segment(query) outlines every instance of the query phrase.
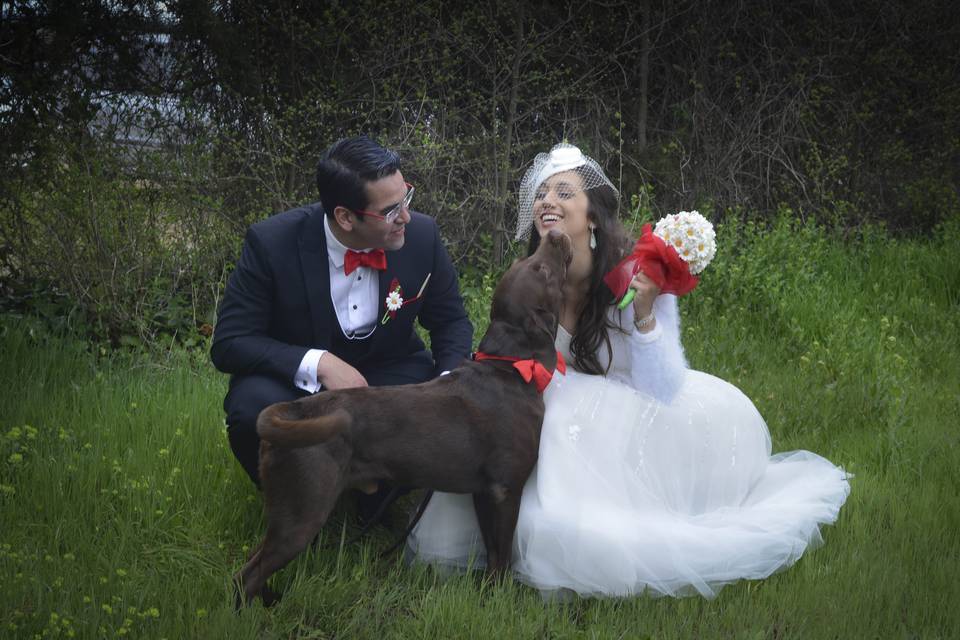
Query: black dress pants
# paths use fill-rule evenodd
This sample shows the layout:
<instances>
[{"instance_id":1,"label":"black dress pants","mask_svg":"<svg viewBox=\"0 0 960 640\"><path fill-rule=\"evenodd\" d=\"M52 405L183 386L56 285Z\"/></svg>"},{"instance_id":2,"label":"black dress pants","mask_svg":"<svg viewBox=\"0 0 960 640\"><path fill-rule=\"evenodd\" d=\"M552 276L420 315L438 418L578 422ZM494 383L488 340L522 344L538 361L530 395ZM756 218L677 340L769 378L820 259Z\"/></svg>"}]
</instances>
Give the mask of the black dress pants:
<instances>
[{"instance_id":1,"label":"black dress pants","mask_svg":"<svg viewBox=\"0 0 960 640\"><path fill-rule=\"evenodd\" d=\"M234 377L224 403L226 413L227 431L230 447L238 461L254 483L259 488L260 484L258 467L260 438L256 431L256 421L260 412L269 405L279 402L289 402L309 395L308 393L295 387L290 383L286 384L273 377L256 375Z\"/></svg>"}]
</instances>

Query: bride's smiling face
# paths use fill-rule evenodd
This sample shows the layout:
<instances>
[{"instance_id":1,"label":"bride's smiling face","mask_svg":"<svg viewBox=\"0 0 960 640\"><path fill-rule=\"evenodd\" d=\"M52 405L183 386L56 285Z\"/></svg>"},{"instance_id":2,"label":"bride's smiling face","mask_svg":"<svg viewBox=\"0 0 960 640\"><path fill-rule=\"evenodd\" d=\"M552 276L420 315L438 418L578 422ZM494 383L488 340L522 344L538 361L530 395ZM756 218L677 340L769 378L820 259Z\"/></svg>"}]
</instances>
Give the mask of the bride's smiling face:
<instances>
[{"instance_id":1,"label":"bride's smiling face","mask_svg":"<svg viewBox=\"0 0 960 640\"><path fill-rule=\"evenodd\" d=\"M571 239L575 247L586 246L589 241L589 233L588 198L582 187L583 183L579 174L573 170L554 174L545 180L538 188L535 195L533 207L534 224L538 233L542 237L551 230L557 230L566 233Z\"/></svg>"}]
</instances>

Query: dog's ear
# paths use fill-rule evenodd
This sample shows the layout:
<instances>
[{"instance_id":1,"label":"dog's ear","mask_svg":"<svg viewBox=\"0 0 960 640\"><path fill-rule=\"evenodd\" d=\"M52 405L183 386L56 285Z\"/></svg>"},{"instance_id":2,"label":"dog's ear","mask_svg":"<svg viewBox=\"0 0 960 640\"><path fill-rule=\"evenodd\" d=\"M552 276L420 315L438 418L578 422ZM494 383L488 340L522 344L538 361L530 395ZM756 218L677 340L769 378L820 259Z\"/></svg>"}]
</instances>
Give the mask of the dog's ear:
<instances>
[{"instance_id":1,"label":"dog's ear","mask_svg":"<svg viewBox=\"0 0 960 640\"><path fill-rule=\"evenodd\" d=\"M524 331L508 323L498 320L492 320L478 348L480 352L493 353L514 354L518 348L525 348L527 340Z\"/></svg>"},{"instance_id":2,"label":"dog's ear","mask_svg":"<svg viewBox=\"0 0 960 640\"><path fill-rule=\"evenodd\" d=\"M525 323L527 331L541 331L549 333L553 333L553 328L557 320L556 315L548 311L531 310L525 319Z\"/></svg>"},{"instance_id":3,"label":"dog's ear","mask_svg":"<svg viewBox=\"0 0 960 640\"><path fill-rule=\"evenodd\" d=\"M542 310L531 310L524 322L525 328L525 338L528 343L528 347L532 352L537 360L551 371L556 365L556 352L555 343L558 320L558 316L550 311L541 309Z\"/></svg>"},{"instance_id":4,"label":"dog's ear","mask_svg":"<svg viewBox=\"0 0 960 640\"><path fill-rule=\"evenodd\" d=\"M558 317L553 313L547 310L540 310L532 309L526 317L524 321L524 328L528 335L544 338L552 344L555 339Z\"/></svg>"}]
</instances>

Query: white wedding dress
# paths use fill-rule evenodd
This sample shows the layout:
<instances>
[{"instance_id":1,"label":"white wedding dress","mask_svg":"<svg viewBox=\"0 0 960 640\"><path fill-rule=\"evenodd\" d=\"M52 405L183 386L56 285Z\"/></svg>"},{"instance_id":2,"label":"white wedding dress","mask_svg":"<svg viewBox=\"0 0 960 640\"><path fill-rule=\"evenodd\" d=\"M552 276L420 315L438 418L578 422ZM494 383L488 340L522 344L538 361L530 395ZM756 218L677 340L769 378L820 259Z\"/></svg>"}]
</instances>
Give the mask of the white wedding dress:
<instances>
[{"instance_id":1,"label":"white wedding dress","mask_svg":"<svg viewBox=\"0 0 960 640\"><path fill-rule=\"evenodd\" d=\"M607 376L586 375L569 369L566 375L556 374L543 394L546 408L537 465L524 489L513 551L513 569L517 578L549 595L559 592L596 596L716 594L722 586L738 580L763 578L794 563L808 548L820 543L819 525L834 522L849 492L847 474L824 458L803 450L771 456L771 443L766 424L749 399L733 385L705 373L687 369L680 344L676 297L662 294L655 303L657 327L649 333L610 330L614 358ZM485 554L470 495L436 493L408 541L407 555L421 561L460 568L483 566ZM570 364L570 336L561 326L556 345ZM622 327L632 327L632 307L621 314L612 308L610 316Z\"/></svg>"}]
</instances>

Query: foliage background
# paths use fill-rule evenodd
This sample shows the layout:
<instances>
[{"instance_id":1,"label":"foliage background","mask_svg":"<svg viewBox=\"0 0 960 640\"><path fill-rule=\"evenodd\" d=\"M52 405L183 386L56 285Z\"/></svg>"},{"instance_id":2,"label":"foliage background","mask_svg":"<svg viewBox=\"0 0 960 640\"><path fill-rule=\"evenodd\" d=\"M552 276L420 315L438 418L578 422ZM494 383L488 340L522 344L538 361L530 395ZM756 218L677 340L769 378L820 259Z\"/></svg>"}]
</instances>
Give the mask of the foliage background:
<instances>
[{"instance_id":1,"label":"foliage background","mask_svg":"<svg viewBox=\"0 0 960 640\"><path fill-rule=\"evenodd\" d=\"M875 221L900 234L925 234L957 212L960 163L960 28L946 0L797 3L633 0L463 3L391 0L345 2L144 0L59 2L3 1L0 28L0 280L5 306L31 310L94 335L127 342L171 336L193 342L197 328L213 321L217 298L248 223L315 198L311 172L321 150L341 136L367 132L405 156L405 175L418 186L417 208L436 216L452 254L471 284L510 257L515 185L534 154L565 138L580 145L603 165L624 194L624 214L634 221L692 207L711 212L714 218L768 221L781 208L846 232Z\"/></svg>"}]
</instances>

